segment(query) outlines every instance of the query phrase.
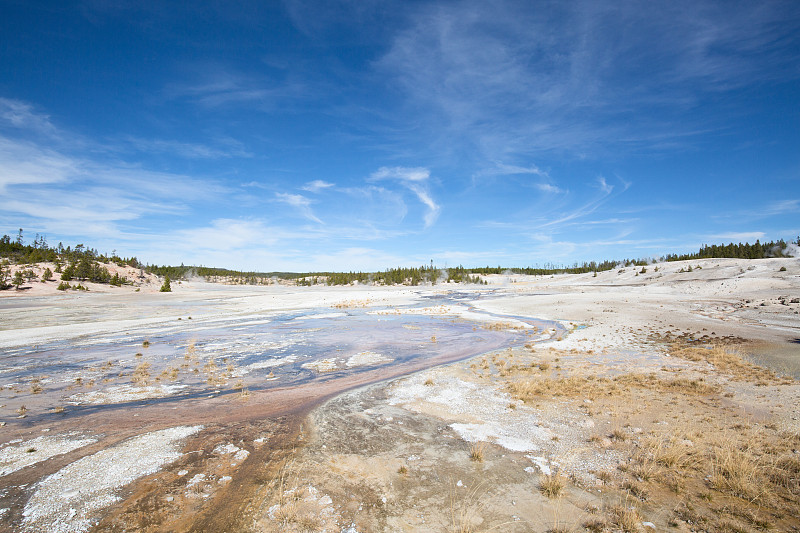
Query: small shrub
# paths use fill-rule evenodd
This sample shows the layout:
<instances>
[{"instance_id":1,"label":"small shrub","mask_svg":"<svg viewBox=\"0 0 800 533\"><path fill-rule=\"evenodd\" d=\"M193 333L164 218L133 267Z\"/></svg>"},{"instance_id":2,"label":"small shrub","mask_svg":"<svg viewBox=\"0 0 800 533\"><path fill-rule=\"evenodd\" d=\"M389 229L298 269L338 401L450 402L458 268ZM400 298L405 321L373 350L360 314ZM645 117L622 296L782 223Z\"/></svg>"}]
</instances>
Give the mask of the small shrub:
<instances>
[{"instance_id":1,"label":"small shrub","mask_svg":"<svg viewBox=\"0 0 800 533\"><path fill-rule=\"evenodd\" d=\"M779 270L779 272L783 272L787 271L786 267L785 266L781 266Z\"/></svg>"},{"instance_id":2,"label":"small shrub","mask_svg":"<svg viewBox=\"0 0 800 533\"><path fill-rule=\"evenodd\" d=\"M71 286L69 283L62 281L62 283L61 281L57 287L57 290L61 291L65 291L71 288Z\"/></svg>"}]
</instances>

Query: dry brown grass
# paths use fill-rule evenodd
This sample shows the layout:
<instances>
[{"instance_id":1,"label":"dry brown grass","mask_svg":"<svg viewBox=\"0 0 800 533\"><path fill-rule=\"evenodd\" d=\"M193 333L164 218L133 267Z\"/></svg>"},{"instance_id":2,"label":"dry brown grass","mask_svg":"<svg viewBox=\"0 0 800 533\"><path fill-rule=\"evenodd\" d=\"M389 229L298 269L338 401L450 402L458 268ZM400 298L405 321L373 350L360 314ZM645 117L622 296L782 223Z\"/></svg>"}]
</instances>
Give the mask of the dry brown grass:
<instances>
[{"instance_id":1,"label":"dry brown grass","mask_svg":"<svg viewBox=\"0 0 800 533\"><path fill-rule=\"evenodd\" d=\"M584 528L593 533L602 533L608 531L609 527L608 523L604 520L600 518L590 518L589 520L585 521L582 525Z\"/></svg>"},{"instance_id":2,"label":"dry brown grass","mask_svg":"<svg viewBox=\"0 0 800 533\"><path fill-rule=\"evenodd\" d=\"M132 383L143 385L147 385L150 375L149 368L150 370L150 363L145 361L137 365L133 372L131 379Z\"/></svg>"},{"instance_id":3,"label":"dry brown grass","mask_svg":"<svg viewBox=\"0 0 800 533\"><path fill-rule=\"evenodd\" d=\"M470 445L469 456L471 461L479 462L483 462L484 458L484 454L486 446L486 442L475 442Z\"/></svg>"},{"instance_id":4,"label":"dry brown grass","mask_svg":"<svg viewBox=\"0 0 800 533\"><path fill-rule=\"evenodd\" d=\"M179 367L171 367L166 369L160 374L159 379L168 379L172 381L176 381L179 375L180 369Z\"/></svg>"},{"instance_id":5,"label":"dry brown grass","mask_svg":"<svg viewBox=\"0 0 800 533\"><path fill-rule=\"evenodd\" d=\"M634 478L623 481L621 487L632 495L644 499L651 494L658 494L661 505L672 507L675 518L703 526L707 531L751 531L753 527L760 529L774 529L780 520L791 517L800 505L800 461L795 451L800 443L800 437L780 432L773 424L739 423L712 424L699 418L678 421L679 430L668 430L642 438L632 455L632 463L627 472ZM668 496L658 488L667 488L673 495L682 497L678 504L667 504Z\"/></svg>"},{"instance_id":6,"label":"dry brown grass","mask_svg":"<svg viewBox=\"0 0 800 533\"><path fill-rule=\"evenodd\" d=\"M535 398L548 397L579 397L592 399L620 395L630 392L632 388L648 389L658 392L671 392L687 394L708 395L719 392L719 387L705 383L702 379L693 380L685 378L668 379L660 377L654 373L647 374L635 373L630 373L611 378L591 376L572 376L557 378L526 379L513 382L508 385L507 389L513 397L527 402Z\"/></svg>"},{"instance_id":7,"label":"dry brown grass","mask_svg":"<svg viewBox=\"0 0 800 533\"><path fill-rule=\"evenodd\" d=\"M640 463L652 463L657 466L675 470L688 470L697 467L702 460L696 452L696 448L693 442L687 439L682 439L672 435L665 435L660 437L652 436L644 439L637 454L637 458Z\"/></svg>"},{"instance_id":8,"label":"dry brown grass","mask_svg":"<svg viewBox=\"0 0 800 533\"><path fill-rule=\"evenodd\" d=\"M611 508L611 513L614 525L626 533L632 533L640 531L641 517L638 511L633 507L621 504Z\"/></svg>"},{"instance_id":9,"label":"dry brown grass","mask_svg":"<svg viewBox=\"0 0 800 533\"><path fill-rule=\"evenodd\" d=\"M506 390L516 399L541 405L550 398L591 399L578 407L609 428L617 428L611 433L595 431L588 440L603 448L610 447L606 434L614 441L612 451L628 455L629 460L620 465L620 473L603 475L604 493L625 498L626 503L604 508L604 512L583 524L584 528L593 531L642 531L643 518L630 502L646 501L646 509L661 509L658 520L677 526L684 522L696 530L727 531L783 530L799 527L796 510L800 507L800 434L781 432L779 423L769 423L733 408L722 387L688 373L661 371L650 373L628 373L613 377L566 374L564 369L555 368L555 375L543 375L535 371L542 358L534 363L519 361L501 368L517 376L505 380ZM682 346L680 356L689 360L704 361L738 381L786 383L769 371L745 361L728 347ZM543 477L539 485L550 490L551 480Z\"/></svg>"},{"instance_id":10,"label":"dry brown grass","mask_svg":"<svg viewBox=\"0 0 800 533\"><path fill-rule=\"evenodd\" d=\"M484 499L484 487L482 483L474 483L465 490L452 484L449 493L450 517L450 525L449 530L453 533L470 533L477 532L477 526L483 522L481 515L485 510L486 506ZM497 527L488 529L488 531L496 530Z\"/></svg>"},{"instance_id":11,"label":"dry brown grass","mask_svg":"<svg viewBox=\"0 0 800 533\"><path fill-rule=\"evenodd\" d=\"M627 440L628 436L626 432L621 428L616 428L610 433L610 438L614 440L623 442Z\"/></svg>"},{"instance_id":12,"label":"dry brown grass","mask_svg":"<svg viewBox=\"0 0 800 533\"><path fill-rule=\"evenodd\" d=\"M540 492L549 498L556 498L562 495L567 483L567 480L561 472L557 472L540 476L539 481L539 488Z\"/></svg>"},{"instance_id":13,"label":"dry brown grass","mask_svg":"<svg viewBox=\"0 0 800 533\"><path fill-rule=\"evenodd\" d=\"M688 360L698 362L704 361L714 366L717 371L728 375L733 379L739 381L746 381L776 383L788 384L793 382L792 378L778 376L773 370L751 363L744 358L741 353L732 348L717 344L690 344L677 342L670 345L669 354Z\"/></svg>"},{"instance_id":14,"label":"dry brown grass","mask_svg":"<svg viewBox=\"0 0 800 533\"><path fill-rule=\"evenodd\" d=\"M340 309L351 308L368 307L370 304L370 300L347 300L349 301L340 302L332 305L332 307Z\"/></svg>"},{"instance_id":15,"label":"dry brown grass","mask_svg":"<svg viewBox=\"0 0 800 533\"><path fill-rule=\"evenodd\" d=\"M748 447L740 448L735 441L726 440L712 447L710 451L711 467L710 483L718 491L742 498L751 502L761 502L772 496L769 484L764 482L765 466L762 459Z\"/></svg>"}]
</instances>

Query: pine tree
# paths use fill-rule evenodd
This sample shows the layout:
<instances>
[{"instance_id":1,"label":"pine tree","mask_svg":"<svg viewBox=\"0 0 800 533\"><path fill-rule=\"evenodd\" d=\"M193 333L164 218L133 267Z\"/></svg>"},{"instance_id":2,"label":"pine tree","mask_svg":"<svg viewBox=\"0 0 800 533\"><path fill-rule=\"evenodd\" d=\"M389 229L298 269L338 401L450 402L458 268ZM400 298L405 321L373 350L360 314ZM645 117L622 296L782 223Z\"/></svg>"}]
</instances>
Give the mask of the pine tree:
<instances>
[{"instance_id":1,"label":"pine tree","mask_svg":"<svg viewBox=\"0 0 800 533\"><path fill-rule=\"evenodd\" d=\"M7 268L5 260L4 262L0 263L0 290L6 289L11 286L8 283L10 275L10 267Z\"/></svg>"},{"instance_id":2,"label":"pine tree","mask_svg":"<svg viewBox=\"0 0 800 533\"><path fill-rule=\"evenodd\" d=\"M21 270L17 270L13 278L13 284L16 288L18 291L24 282L24 278L23 274Z\"/></svg>"},{"instance_id":3,"label":"pine tree","mask_svg":"<svg viewBox=\"0 0 800 533\"><path fill-rule=\"evenodd\" d=\"M166 276L163 284L160 289L160 292L171 292L171 289L170 280L169 276Z\"/></svg>"}]
</instances>

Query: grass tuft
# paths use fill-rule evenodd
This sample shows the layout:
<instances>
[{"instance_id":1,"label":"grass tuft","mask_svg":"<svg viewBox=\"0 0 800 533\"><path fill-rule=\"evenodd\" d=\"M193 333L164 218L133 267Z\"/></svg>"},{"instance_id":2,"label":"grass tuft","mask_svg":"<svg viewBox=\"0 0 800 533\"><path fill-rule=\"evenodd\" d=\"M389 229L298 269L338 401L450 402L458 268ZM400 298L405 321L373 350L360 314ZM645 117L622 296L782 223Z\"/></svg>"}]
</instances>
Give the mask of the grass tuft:
<instances>
[{"instance_id":1,"label":"grass tuft","mask_svg":"<svg viewBox=\"0 0 800 533\"><path fill-rule=\"evenodd\" d=\"M540 492L549 498L557 498L562 494L566 486L566 479L561 472L556 472L558 473L542 475L539 480L539 488Z\"/></svg>"},{"instance_id":2,"label":"grass tuft","mask_svg":"<svg viewBox=\"0 0 800 533\"><path fill-rule=\"evenodd\" d=\"M486 443L484 442L478 442L470 444L470 460L476 462L483 462L484 458L484 454Z\"/></svg>"}]
</instances>

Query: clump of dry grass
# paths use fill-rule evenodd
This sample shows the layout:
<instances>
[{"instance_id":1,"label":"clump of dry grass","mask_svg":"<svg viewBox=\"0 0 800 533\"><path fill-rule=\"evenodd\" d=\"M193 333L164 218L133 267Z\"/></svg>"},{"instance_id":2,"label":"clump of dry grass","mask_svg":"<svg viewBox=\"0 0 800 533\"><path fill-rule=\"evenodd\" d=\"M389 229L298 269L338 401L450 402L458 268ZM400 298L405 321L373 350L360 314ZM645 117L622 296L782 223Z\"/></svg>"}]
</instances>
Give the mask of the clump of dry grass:
<instances>
[{"instance_id":1,"label":"clump of dry grass","mask_svg":"<svg viewBox=\"0 0 800 533\"><path fill-rule=\"evenodd\" d=\"M593 533L602 533L608 530L608 523L604 520L600 518L591 518L583 523L582 526L586 529Z\"/></svg>"},{"instance_id":2,"label":"clump of dry grass","mask_svg":"<svg viewBox=\"0 0 800 533\"><path fill-rule=\"evenodd\" d=\"M168 379L172 381L177 380L180 371L180 367L171 367L166 369L160 374L159 379Z\"/></svg>"},{"instance_id":3,"label":"clump of dry grass","mask_svg":"<svg viewBox=\"0 0 800 533\"><path fill-rule=\"evenodd\" d=\"M203 367L203 371L210 373L216 372L218 368L215 361L213 357L210 357L206 363Z\"/></svg>"},{"instance_id":4,"label":"clump of dry grass","mask_svg":"<svg viewBox=\"0 0 800 533\"><path fill-rule=\"evenodd\" d=\"M274 518L284 527L296 526L300 531L318 531L322 523L319 517L315 516L312 509L305 507L311 507L303 505L303 502L291 501L283 504L274 511Z\"/></svg>"},{"instance_id":5,"label":"clump of dry grass","mask_svg":"<svg viewBox=\"0 0 800 533\"><path fill-rule=\"evenodd\" d=\"M768 470L767 474L772 482L786 489L792 494L796 496L800 496L800 457L796 452L787 450L780 454Z\"/></svg>"},{"instance_id":6,"label":"clump of dry grass","mask_svg":"<svg viewBox=\"0 0 800 533\"><path fill-rule=\"evenodd\" d=\"M711 484L715 489L752 502L756 502L771 496L768 484L764 483L763 474L765 470L764 466L757 456L749 448L739 448L735 442L723 441L711 449Z\"/></svg>"},{"instance_id":7,"label":"clump of dry grass","mask_svg":"<svg viewBox=\"0 0 800 533\"><path fill-rule=\"evenodd\" d=\"M560 471L555 473L547 474L540 476L539 481L539 488L540 492L549 498L557 498L562 494L566 486L566 479Z\"/></svg>"},{"instance_id":8,"label":"clump of dry grass","mask_svg":"<svg viewBox=\"0 0 800 533\"><path fill-rule=\"evenodd\" d=\"M627 480L622 484L622 488L630 494L635 497L645 502L649 497L650 493L644 485L645 484L635 481Z\"/></svg>"},{"instance_id":9,"label":"clump of dry grass","mask_svg":"<svg viewBox=\"0 0 800 533\"><path fill-rule=\"evenodd\" d=\"M642 453L649 455L653 462L658 465L672 469L685 470L692 468L698 465L699 459L695 452L693 442L686 439L680 439L673 435L662 437L661 438L653 437L646 439L642 444Z\"/></svg>"},{"instance_id":10,"label":"clump of dry grass","mask_svg":"<svg viewBox=\"0 0 800 533\"><path fill-rule=\"evenodd\" d=\"M145 361L137 365L132 375L131 380L134 384L146 385L149 379L150 375L149 371L151 364Z\"/></svg>"},{"instance_id":11,"label":"clump of dry grass","mask_svg":"<svg viewBox=\"0 0 800 533\"><path fill-rule=\"evenodd\" d=\"M613 440L623 442L628 439L628 435L623 429L619 428L615 428L610 435L610 438Z\"/></svg>"},{"instance_id":12,"label":"clump of dry grass","mask_svg":"<svg viewBox=\"0 0 800 533\"><path fill-rule=\"evenodd\" d=\"M471 461L478 462L483 462L486 443L484 442L475 442L470 445L470 452L469 456Z\"/></svg>"},{"instance_id":13,"label":"clump of dry grass","mask_svg":"<svg viewBox=\"0 0 800 533\"><path fill-rule=\"evenodd\" d=\"M632 533L640 531L641 518L637 510L633 507L629 507L625 505L619 505L612 507L611 512L614 525L626 533Z\"/></svg>"}]
</instances>

